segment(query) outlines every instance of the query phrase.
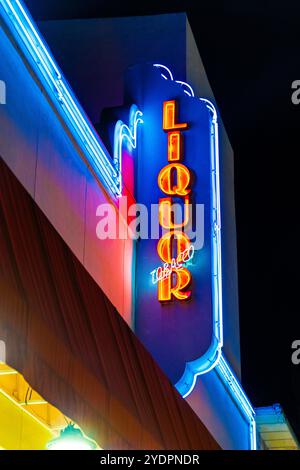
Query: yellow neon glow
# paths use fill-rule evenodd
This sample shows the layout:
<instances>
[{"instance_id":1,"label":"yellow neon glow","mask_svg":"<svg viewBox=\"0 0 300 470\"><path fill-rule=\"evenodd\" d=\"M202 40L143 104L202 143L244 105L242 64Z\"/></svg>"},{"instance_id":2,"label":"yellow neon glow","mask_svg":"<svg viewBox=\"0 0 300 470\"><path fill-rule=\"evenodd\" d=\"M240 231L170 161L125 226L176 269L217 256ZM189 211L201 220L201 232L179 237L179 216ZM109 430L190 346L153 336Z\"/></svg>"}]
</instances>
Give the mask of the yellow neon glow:
<instances>
[{"instance_id":1,"label":"yellow neon glow","mask_svg":"<svg viewBox=\"0 0 300 470\"><path fill-rule=\"evenodd\" d=\"M185 165L178 163L167 164L159 173L158 178L158 186L165 194L173 196L184 196L188 195L190 191L189 187L191 178L189 169ZM177 184L173 183L176 179Z\"/></svg>"},{"instance_id":2,"label":"yellow neon glow","mask_svg":"<svg viewBox=\"0 0 300 470\"><path fill-rule=\"evenodd\" d=\"M171 132L168 132L168 161L177 161L181 160L182 156L182 135L180 131L175 131Z\"/></svg>"},{"instance_id":3,"label":"yellow neon glow","mask_svg":"<svg viewBox=\"0 0 300 470\"><path fill-rule=\"evenodd\" d=\"M179 223L174 223L174 212L172 209L172 198L159 198L159 222L162 227L166 229L173 229L171 230L182 228L188 225L189 219L189 208L190 210L189 201L189 196L184 197L184 218L183 222Z\"/></svg>"},{"instance_id":4,"label":"yellow neon glow","mask_svg":"<svg viewBox=\"0 0 300 470\"><path fill-rule=\"evenodd\" d=\"M187 127L187 123L176 123L177 104L175 100L171 100L169 101L164 101L163 106L163 129L167 131L171 130L180 129L186 129Z\"/></svg>"},{"instance_id":5,"label":"yellow neon glow","mask_svg":"<svg viewBox=\"0 0 300 470\"><path fill-rule=\"evenodd\" d=\"M65 428L69 420L60 411L45 400L35 391L31 388L22 375L4 363L0 363L0 447L9 450L45 450L48 442L59 435L59 431Z\"/></svg>"},{"instance_id":6,"label":"yellow neon glow","mask_svg":"<svg viewBox=\"0 0 300 470\"><path fill-rule=\"evenodd\" d=\"M185 268L181 268L180 270L174 270L171 275L163 279L158 281L158 300L161 302L166 302L171 301L173 297L179 300L188 300L191 295L191 290L184 290L190 285L191 279L191 275L189 271ZM176 279L176 283L172 288L173 279L175 275Z\"/></svg>"}]
</instances>

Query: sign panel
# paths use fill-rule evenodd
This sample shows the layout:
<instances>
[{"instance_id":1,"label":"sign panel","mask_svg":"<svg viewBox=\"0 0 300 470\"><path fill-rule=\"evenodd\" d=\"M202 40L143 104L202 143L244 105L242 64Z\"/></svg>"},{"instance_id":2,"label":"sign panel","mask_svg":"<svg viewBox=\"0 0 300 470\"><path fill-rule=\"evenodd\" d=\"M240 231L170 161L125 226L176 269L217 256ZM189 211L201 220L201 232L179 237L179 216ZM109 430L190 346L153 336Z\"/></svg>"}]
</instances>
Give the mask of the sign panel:
<instances>
[{"instance_id":1,"label":"sign panel","mask_svg":"<svg viewBox=\"0 0 300 470\"><path fill-rule=\"evenodd\" d=\"M192 90L185 84L175 82L162 66L142 65L129 70L126 83L126 97L129 103L134 102L143 113L143 127L138 147L135 165L135 196L143 211L147 208L148 231L141 230L141 237L136 243L136 273L135 330L137 334L171 380L183 394L187 393L196 375L205 371L216 361L222 345L221 304L221 292L220 213L219 200L217 122L214 107L207 101L191 96Z\"/></svg>"}]
</instances>

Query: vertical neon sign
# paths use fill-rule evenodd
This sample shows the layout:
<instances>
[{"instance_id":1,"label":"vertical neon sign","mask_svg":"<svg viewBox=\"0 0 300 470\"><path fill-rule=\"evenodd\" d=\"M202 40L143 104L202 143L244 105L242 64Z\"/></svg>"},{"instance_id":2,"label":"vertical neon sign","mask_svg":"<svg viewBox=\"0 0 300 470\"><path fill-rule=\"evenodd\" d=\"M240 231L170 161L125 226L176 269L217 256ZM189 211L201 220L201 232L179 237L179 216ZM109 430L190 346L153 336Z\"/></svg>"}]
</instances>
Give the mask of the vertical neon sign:
<instances>
[{"instance_id":1,"label":"vertical neon sign","mask_svg":"<svg viewBox=\"0 0 300 470\"><path fill-rule=\"evenodd\" d=\"M191 363L197 372L204 362L211 366L218 343L218 330L220 326L217 306L215 241L216 227L216 182L215 147L212 135L215 129L213 122L214 117L204 101L188 96L179 85L170 80L163 79L158 72L143 64L128 71L126 96L143 110L145 125L135 169L136 179L135 196L139 203L146 206L151 216L157 216L153 236L139 240L136 246L136 294L135 298L136 314L135 331L174 384L178 384L185 373L181 390L189 389L193 376L187 364ZM191 376L186 387L186 369ZM157 241L157 224L161 232Z\"/></svg>"},{"instance_id":2,"label":"vertical neon sign","mask_svg":"<svg viewBox=\"0 0 300 470\"><path fill-rule=\"evenodd\" d=\"M172 264L172 259L177 258L183 253L191 249L191 242L189 238L182 230L189 224L189 216L190 190L191 177L189 169L181 163L183 156L183 131L187 130L189 124L176 122L177 108L177 104L175 100L171 100L163 102L163 129L167 134L167 144L168 164L159 171L158 180L158 185L161 191L166 195L172 197L162 198L159 199L159 222L162 227L168 231L159 240L157 246L157 251L160 258L163 263ZM191 283L191 272L185 267L181 267L173 266L171 275L158 280L158 300L161 302L167 302L176 299L181 301L189 299L191 295L191 291L189 287ZM180 197L184 204L184 216L182 222L176 224L172 219L172 205L173 197Z\"/></svg>"}]
</instances>

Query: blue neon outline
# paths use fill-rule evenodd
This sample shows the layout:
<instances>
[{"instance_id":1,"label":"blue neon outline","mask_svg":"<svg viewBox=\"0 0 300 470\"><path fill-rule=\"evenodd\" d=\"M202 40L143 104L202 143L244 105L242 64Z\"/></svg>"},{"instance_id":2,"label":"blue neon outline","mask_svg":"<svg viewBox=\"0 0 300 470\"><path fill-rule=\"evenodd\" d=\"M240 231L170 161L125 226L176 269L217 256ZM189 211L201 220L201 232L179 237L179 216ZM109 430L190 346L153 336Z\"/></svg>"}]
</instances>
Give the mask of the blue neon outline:
<instances>
[{"instance_id":1,"label":"blue neon outline","mask_svg":"<svg viewBox=\"0 0 300 470\"><path fill-rule=\"evenodd\" d=\"M123 141L126 139L131 148L135 149L137 145L137 132L138 124L143 122L142 116L143 114L134 103L130 108L129 115L129 125L127 126L122 120L118 120L115 125L114 136L114 146L113 155L114 165L117 170L119 175L118 184L119 194L122 195L122 149Z\"/></svg>"},{"instance_id":2,"label":"blue neon outline","mask_svg":"<svg viewBox=\"0 0 300 470\"><path fill-rule=\"evenodd\" d=\"M252 406L230 366L222 353L223 343L223 322L222 299L222 266L221 243L221 217L220 194L219 157L219 138L217 112L215 107L211 101L205 98L198 98L205 103L210 113L211 125L211 178L212 196L211 221L213 230L212 237L212 253L213 323L214 325L212 342L206 353L196 360L186 363L185 369L183 375L175 385L180 394L185 398L192 392L195 386L198 376L207 373L215 368L217 373L241 411L244 416L249 423L250 449L254 450L257 448L256 443L256 431L255 412ZM157 68L163 68L163 78L172 80L179 85L188 96L195 97L192 87L188 84L182 81L174 80L172 72L165 65L157 64L152 64ZM165 77L167 72L169 78Z\"/></svg>"},{"instance_id":3,"label":"blue neon outline","mask_svg":"<svg viewBox=\"0 0 300 470\"><path fill-rule=\"evenodd\" d=\"M239 407L242 413L249 423L249 430L250 450L257 450L257 438L256 427L255 412L241 385L224 356L222 353L220 360L215 369L217 373L224 385L230 393L232 397Z\"/></svg>"},{"instance_id":4,"label":"blue neon outline","mask_svg":"<svg viewBox=\"0 0 300 470\"><path fill-rule=\"evenodd\" d=\"M122 183L122 177L119 171L121 167L121 152L119 152L119 159L112 160L107 150L95 130L55 61L45 42L42 38L29 12L20 0L0 0L2 8L1 15L5 23L27 59L33 67L39 80L43 83L54 106L64 120L86 159L86 163L114 197L121 197ZM129 127L124 124L123 132L127 135L131 123ZM123 142L124 137L122 132L118 134L121 142ZM136 135L132 142L132 148L136 146ZM141 111L136 110L137 116L142 116ZM136 124L141 123L142 119L137 119ZM118 146L118 142L114 142L114 146ZM132 113L128 120L132 119Z\"/></svg>"}]
</instances>

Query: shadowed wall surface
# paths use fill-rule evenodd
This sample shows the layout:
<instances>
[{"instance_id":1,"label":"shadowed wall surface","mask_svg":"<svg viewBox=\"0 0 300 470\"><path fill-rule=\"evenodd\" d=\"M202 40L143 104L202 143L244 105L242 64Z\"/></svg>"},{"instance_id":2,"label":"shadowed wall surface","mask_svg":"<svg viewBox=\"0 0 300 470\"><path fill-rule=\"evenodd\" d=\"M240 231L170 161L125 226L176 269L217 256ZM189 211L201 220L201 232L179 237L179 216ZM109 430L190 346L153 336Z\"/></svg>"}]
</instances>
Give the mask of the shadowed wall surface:
<instances>
[{"instance_id":1,"label":"shadowed wall surface","mask_svg":"<svg viewBox=\"0 0 300 470\"><path fill-rule=\"evenodd\" d=\"M89 274L73 254L30 196L1 159L0 168L0 338L6 342L7 363L22 373L31 386L47 400L73 419L105 449L219 449L218 445L189 406L180 396Z\"/></svg>"}]
</instances>

